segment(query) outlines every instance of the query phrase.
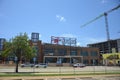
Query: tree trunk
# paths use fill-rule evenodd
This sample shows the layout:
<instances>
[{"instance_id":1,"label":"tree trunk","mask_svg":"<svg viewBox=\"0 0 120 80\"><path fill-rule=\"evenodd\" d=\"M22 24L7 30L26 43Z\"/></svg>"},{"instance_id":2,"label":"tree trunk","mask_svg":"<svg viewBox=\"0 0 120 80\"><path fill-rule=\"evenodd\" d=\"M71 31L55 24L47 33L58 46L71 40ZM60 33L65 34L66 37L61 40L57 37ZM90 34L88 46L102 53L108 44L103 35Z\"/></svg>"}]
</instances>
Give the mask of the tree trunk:
<instances>
[{"instance_id":1,"label":"tree trunk","mask_svg":"<svg viewBox=\"0 0 120 80\"><path fill-rule=\"evenodd\" d=\"M16 73L18 73L18 66L19 60L16 60L16 71L15 69Z\"/></svg>"}]
</instances>

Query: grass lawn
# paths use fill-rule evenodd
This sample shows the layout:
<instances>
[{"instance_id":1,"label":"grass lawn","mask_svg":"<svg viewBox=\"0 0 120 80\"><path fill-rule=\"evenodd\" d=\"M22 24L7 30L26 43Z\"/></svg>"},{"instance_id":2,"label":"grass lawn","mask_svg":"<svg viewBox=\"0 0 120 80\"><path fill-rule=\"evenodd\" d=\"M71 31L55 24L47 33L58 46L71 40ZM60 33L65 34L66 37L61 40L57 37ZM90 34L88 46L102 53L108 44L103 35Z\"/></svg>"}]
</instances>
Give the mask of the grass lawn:
<instances>
[{"instance_id":1,"label":"grass lawn","mask_svg":"<svg viewBox=\"0 0 120 80\"><path fill-rule=\"evenodd\" d=\"M0 73L0 77L8 77L12 76L10 77L15 76L13 77L18 76L16 77L23 76L77 76L90 75L116 75L114 74L119 75L120 75L120 72L111 72L101 73L103 72L97 73L83 73L85 74L81 73L77 74L78 73L75 74L71 73L73 74L65 73L61 73L63 74L57 73L58 74L50 73L42 73L44 74L40 73L33 73L23 72L25 73L21 72L17 73L10 72L8 73Z\"/></svg>"}]
</instances>

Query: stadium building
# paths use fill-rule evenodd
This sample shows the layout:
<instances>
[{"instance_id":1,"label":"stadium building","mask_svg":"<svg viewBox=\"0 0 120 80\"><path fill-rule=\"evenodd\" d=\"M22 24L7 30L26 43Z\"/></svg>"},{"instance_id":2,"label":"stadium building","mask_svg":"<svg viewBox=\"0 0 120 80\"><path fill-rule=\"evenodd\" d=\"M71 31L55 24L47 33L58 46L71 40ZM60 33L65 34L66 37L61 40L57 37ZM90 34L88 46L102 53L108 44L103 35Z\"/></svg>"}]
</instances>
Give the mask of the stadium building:
<instances>
[{"instance_id":1,"label":"stadium building","mask_svg":"<svg viewBox=\"0 0 120 80\"><path fill-rule=\"evenodd\" d=\"M99 56L99 50L98 48L94 48L82 47L76 46L76 39L74 38L57 37L52 36L51 39L51 43L41 43L43 42L39 40L39 33L32 33L32 36L30 42L31 45L35 46L35 47L37 51L36 55L37 53L37 55L35 59L33 59L37 61L35 62L42 63L48 63L48 65L64 65L68 66L72 64L73 63L83 63L87 65L98 65L100 61Z\"/></svg>"}]
</instances>

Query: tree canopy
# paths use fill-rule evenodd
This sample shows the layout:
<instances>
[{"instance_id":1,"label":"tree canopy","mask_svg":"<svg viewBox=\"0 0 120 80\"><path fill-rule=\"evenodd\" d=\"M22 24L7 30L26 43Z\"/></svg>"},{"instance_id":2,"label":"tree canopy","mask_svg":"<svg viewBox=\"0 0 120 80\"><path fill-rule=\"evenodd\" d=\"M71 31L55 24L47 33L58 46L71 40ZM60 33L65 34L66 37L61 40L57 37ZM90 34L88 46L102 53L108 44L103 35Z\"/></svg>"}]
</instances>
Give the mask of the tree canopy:
<instances>
[{"instance_id":1,"label":"tree canopy","mask_svg":"<svg viewBox=\"0 0 120 80\"><path fill-rule=\"evenodd\" d=\"M2 53L3 58L4 57L7 57L11 55L15 55L13 56L17 57L17 61L16 66L17 64L16 69L18 66L18 64L21 58L23 57L27 59L30 59L34 57L35 55L35 48L34 50L33 46L30 46L28 37L26 33L22 34L21 32L19 35L15 36L15 38L10 39L10 40L5 42L4 45L4 49Z\"/></svg>"}]
</instances>

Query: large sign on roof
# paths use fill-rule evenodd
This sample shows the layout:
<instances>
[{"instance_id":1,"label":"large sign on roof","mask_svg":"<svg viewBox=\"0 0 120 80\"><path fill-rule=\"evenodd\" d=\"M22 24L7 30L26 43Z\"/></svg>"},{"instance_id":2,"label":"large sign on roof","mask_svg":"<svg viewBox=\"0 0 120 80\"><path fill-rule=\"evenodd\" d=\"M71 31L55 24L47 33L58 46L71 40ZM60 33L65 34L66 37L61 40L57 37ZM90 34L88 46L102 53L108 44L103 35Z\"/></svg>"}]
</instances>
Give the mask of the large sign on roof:
<instances>
[{"instance_id":1,"label":"large sign on roof","mask_svg":"<svg viewBox=\"0 0 120 80\"><path fill-rule=\"evenodd\" d=\"M76 38L63 37L59 37L51 36L51 43L53 44L66 45L72 46L76 46L76 42L77 44L76 39Z\"/></svg>"}]
</instances>

